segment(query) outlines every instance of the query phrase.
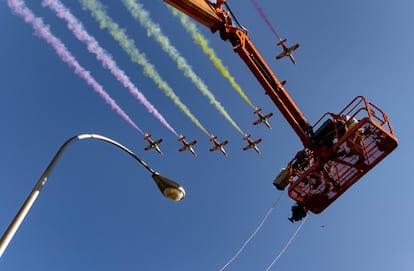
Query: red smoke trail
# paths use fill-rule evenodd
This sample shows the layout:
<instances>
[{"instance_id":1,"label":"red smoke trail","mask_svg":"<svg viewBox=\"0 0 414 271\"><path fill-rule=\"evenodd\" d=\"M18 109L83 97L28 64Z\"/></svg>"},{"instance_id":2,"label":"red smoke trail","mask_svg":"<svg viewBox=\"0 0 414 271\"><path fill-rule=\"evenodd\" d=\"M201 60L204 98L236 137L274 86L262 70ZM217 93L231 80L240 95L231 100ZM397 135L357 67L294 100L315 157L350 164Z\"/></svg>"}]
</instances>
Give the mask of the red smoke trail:
<instances>
[{"instance_id":1,"label":"red smoke trail","mask_svg":"<svg viewBox=\"0 0 414 271\"><path fill-rule=\"evenodd\" d=\"M56 13L58 17L65 20L69 29L73 32L77 39L83 42L87 45L88 50L96 55L97 59L101 61L102 65L106 68L110 70L114 77L122 83L124 87L128 89L133 96L145 106L147 110L151 113L166 127L177 136L179 135L175 131L157 110L136 87L122 69L121 70L112 58L99 44L94 37L91 36L86 30L81 22L72 14L70 10L66 7L58 0L43 0L43 5L51 8Z\"/></svg>"},{"instance_id":2,"label":"red smoke trail","mask_svg":"<svg viewBox=\"0 0 414 271\"><path fill-rule=\"evenodd\" d=\"M8 6L17 14L22 17L25 22L31 24L36 33L54 48L59 57L66 63L73 68L75 73L86 81L86 83L92 87L112 108L119 115L133 127L143 135L143 132L116 103L103 88L90 74L89 72L82 67L59 39L51 33L48 26L46 26L41 17L36 17L32 11L27 7L24 1L20 0L7 0Z\"/></svg>"},{"instance_id":3,"label":"red smoke trail","mask_svg":"<svg viewBox=\"0 0 414 271\"><path fill-rule=\"evenodd\" d=\"M257 10L264 21L269 27L272 32L276 37L279 40L281 40L277 32L267 17L257 1L258 0L251 0L251 1Z\"/></svg>"}]
</instances>

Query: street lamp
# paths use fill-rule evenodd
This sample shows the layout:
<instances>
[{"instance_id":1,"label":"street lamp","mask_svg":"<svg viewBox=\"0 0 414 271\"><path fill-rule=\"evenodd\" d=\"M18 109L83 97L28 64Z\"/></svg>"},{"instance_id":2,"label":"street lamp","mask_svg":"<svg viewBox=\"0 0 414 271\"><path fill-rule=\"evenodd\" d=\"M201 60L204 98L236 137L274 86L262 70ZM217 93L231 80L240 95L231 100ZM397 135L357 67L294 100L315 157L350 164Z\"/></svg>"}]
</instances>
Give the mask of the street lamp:
<instances>
[{"instance_id":1,"label":"street lamp","mask_svg":"<svg viewBox=\"0 0 414 271\"><path fill-rule=\"evenodd\" d=\"M68 146L72 143L82 139L97 139L112 144L125 151L143 166L152 174L152 178L164 196L174 201L181 201L185 196L185 191L182 186L166 177L162 176L151 168L142 160L138 157L130 150L121 144L111 139L101 135L95 134L80 134L69 139L62 145L55 155L27 198L9 226L1 238L0 243L0 257L2 256L5 250L19 227L38 196L41 190L46 183L49 175L55 166L58 160Z\"/></svg>"}]
</instances>

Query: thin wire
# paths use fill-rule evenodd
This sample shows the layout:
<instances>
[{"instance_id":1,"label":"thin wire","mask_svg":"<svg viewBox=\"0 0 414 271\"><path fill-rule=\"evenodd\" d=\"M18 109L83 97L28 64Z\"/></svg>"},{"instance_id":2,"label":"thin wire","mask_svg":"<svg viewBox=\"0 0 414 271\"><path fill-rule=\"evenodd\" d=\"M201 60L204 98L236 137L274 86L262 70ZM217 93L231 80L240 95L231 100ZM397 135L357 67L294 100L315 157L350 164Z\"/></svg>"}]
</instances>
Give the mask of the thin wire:
<instances>
[{"instance_id":1,"label":"thin wire","mask_svg":"<svg viewBox=\"0 0 414 271\"><path fill-rule=\"evenodd\" d=\"M242 30L247 32L247 28L246 28L242 25L241 25L237 19L228 5L227 2L224 2L225 5L227 9L230 13L232 17L236 23Z\"/></svg>"},{"instance_id":2,"label":"thin wire","mask_svg":"<svg viewBox=\"0 0 414 271\"><path fill-rule=\"evenodd\" d=\"M284 193L281 193L279 196L268 211L256 229L244 243L235 255L219 270L222 271L226 269L241 253L254 236L256 235L268 218L272 212L276 205L280 200Z\"/></svg>"},{"instance_id":3,"label":"thin wire","mask_svg":"<svg viewBox=\"0 0 414 271\"><path fill-rule=\"evenodd\" d=\"M269 271L272 267L278 260L287 249L295 238L296 236L299 232L303 225L307 219L307 217L305 217L292 236L286 244L285 246L275 258L272 262L266 269L266 271Z\"/></svg>"}]
</instances>

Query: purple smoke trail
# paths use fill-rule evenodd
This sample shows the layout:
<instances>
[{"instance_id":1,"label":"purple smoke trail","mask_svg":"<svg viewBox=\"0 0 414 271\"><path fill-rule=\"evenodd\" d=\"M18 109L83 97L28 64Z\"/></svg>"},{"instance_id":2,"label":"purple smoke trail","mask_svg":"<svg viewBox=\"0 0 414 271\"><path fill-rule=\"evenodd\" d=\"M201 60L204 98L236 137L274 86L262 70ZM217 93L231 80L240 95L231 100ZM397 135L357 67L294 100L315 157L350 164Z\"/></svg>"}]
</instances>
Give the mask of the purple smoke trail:
<instances>
[{"instance_id":1,"label":"purple smoke trail","mask_svg":"<svg viewBox=\"0 0 414 271\"><path fill-rule=\"evenodd\" d=\"M119 115L133 127L143 135L143 132L116 103L103 88L100 84L96 82L89 72L82 67L59 39L51 33L48 26L46 26L41 17L36 17L32 11L28 8L23 0L7 0L8 5L14 12L22 17L26 23L30 23L37 34L53 47L60 58L71 67L73 68L75 73L86 81L86 83L92 87L112 108Z\"/></svg>"},{"instance_id":2,"label":"purple smoke trail","mask_svg":"<svg viewBox=\"0 0 414 271\"><path fill-rule=\"evenodd\" d=\"M69 29L73 32L77 39L83 42L87 45L88 50L96 55L97 59L101 61L104 67L110 70L114 77L122 83L125 88L129 89L130 93L147 108L148 112L152 113L161 123L177 136L179 135L176 132L163 117L145 97L134 85L124 71L120 69L112 58L99 44L94 37L91 36L86 30L81 22L72 14L70 10L66 7L58 0L43 0L43 5L51 8L56 14L60 18L65 20Z\"/></svg>"},{"instance_id":3,"label":"purple smoke trail","mask_svg":"<svg viewBox=\"0 0 414 271\"><path fill-rule=\"evenodd\" d=\"M257 1L258 0L251 0L251 1L257 10L264 21L269 27L272 32L276 37L279 41L280 39L280 38L277 32L267 17Z\"/></svg>"}]
</instances>

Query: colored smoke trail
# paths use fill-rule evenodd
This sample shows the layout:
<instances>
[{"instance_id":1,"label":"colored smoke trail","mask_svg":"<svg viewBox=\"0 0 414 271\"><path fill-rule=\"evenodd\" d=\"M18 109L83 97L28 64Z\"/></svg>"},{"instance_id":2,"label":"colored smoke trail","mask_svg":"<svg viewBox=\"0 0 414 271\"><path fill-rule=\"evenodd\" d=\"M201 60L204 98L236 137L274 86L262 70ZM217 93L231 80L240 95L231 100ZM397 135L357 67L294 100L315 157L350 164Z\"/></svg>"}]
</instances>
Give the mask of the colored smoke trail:
<instances>
[{"instance_id":1,"label":"colored smoke trail","mask_svg":"<svg viewBox=\"0 0 414 271\"><path fill-rule=\"evenodd\" d=\"M63 43L55 36L53 35L48 26L46 26L41 17L36 17L32 11L28 8L23 0L7 0L8 6L17 14L22 17L25 22L31 24L36 34L43 38L46 42L52 46L60 58L69 66L74 69L75 74L85 80L87 84L91 86L105 101L119 115L134 128L142 134L144 133L116 103L96 80L90 75L89 71L85 70L77 61L74 56L70 53Z\"/></svg>"},{"instance_id":2,"label":"colored smoke trail","mask_svg":"<svg viewBox=\"0 0 414 271\"><path fill-rule=\"evenodd\" d=\"M135 45L134 41L127 36L124 30L107 15L104 8L100 2L93 0L80 0L83 8L88 9L99 24L102 29L107 29L112 37L118 42L121 47L130 57L133 62L143 67L144 74L155 82L158 88L162 90L175 104L178 107L191 119L191 121L207 135L209 135L209 133L201 124L184 104L180 100L180 99L171 88L166 81L164 81L151 63L147 59L145 55L139 51Z\"/></svg>"},{"instance_id":3,"label":"colored smoke trail","mask_svg":"<svg viewBox=\"0 0 414 271\"><path fill-rule=\"evenodd\" d=\"M282 40L281 39L274 27L273 27L271 23L264 12L264 11L261 7L257 1L258 0L251 0L251 1L256 9L259 13L261 17L268 26L272 32L276 37L278 40Z\"/></svg>"},{"instance_id":4,"label":"colored smoke trail","mask_svg":"<svg viewBox=\"0 0 414 271\"><path fill-rule=\"evenodd\" d=\"M180 52L171 44L169 38L163 34L158 24L154 23L149 14L149 12L144 9L143 5L139 3L135 0L124 0L122 1L127 8L135 19L138 20L141 25L146 28L148 35L152 37L159 43L163 50L165 52L176 62L178 69L182 71L186 77L190 79L195 86L199 89L201 93L209 99L211 104L242 134L244 134L235 122L226 111L223 106L219 103L199 76L194 72L192 68L187 62L185 58L181 56Z\"/></svg>"},{"instance_id":5,"label":"colored smoke trail","mask_svg":"<svg viewBox=\"0 0 414 271\"><path fill-rule=\"evenodd\" d=\"M197 28L196 24L189 20L188 16L174 8L169 5L167 6L174 16L176 16L180 21L182 25L188 33L190 33L195 43L200 46L204 54L208 56L210 60L213 64L225 78L229 81L231 85L238 93L247 103L253 110L255 107L247 96L231 75L228 69L224 65L221 60L216 54L214 50L209 46L208 41L203 35Z\"/></svg>"},{"instance_id":6,"label":"colored smoke trail","mask_svg":"<svg viewBox=\"0 0 414 271\"><path fill-rule=\"evenodd\" d=\"M72 14L70 10L66 7L58 0L43 0L43 5L52 9L58 17L66 21L68 27L76 37L79 40L85 43L89 51L95 54L98 60L102 62L103 67L108 68L115 78L121 82L124 87L128 89L133 96L145 106L149 113L151 113L167 128L176 135L179 136L175 131L157 110L136 87L122 69L121 70L112 58L99 44L94 37L91 36L86 30L81 22Z\"/></svg>"}]
</instances>

